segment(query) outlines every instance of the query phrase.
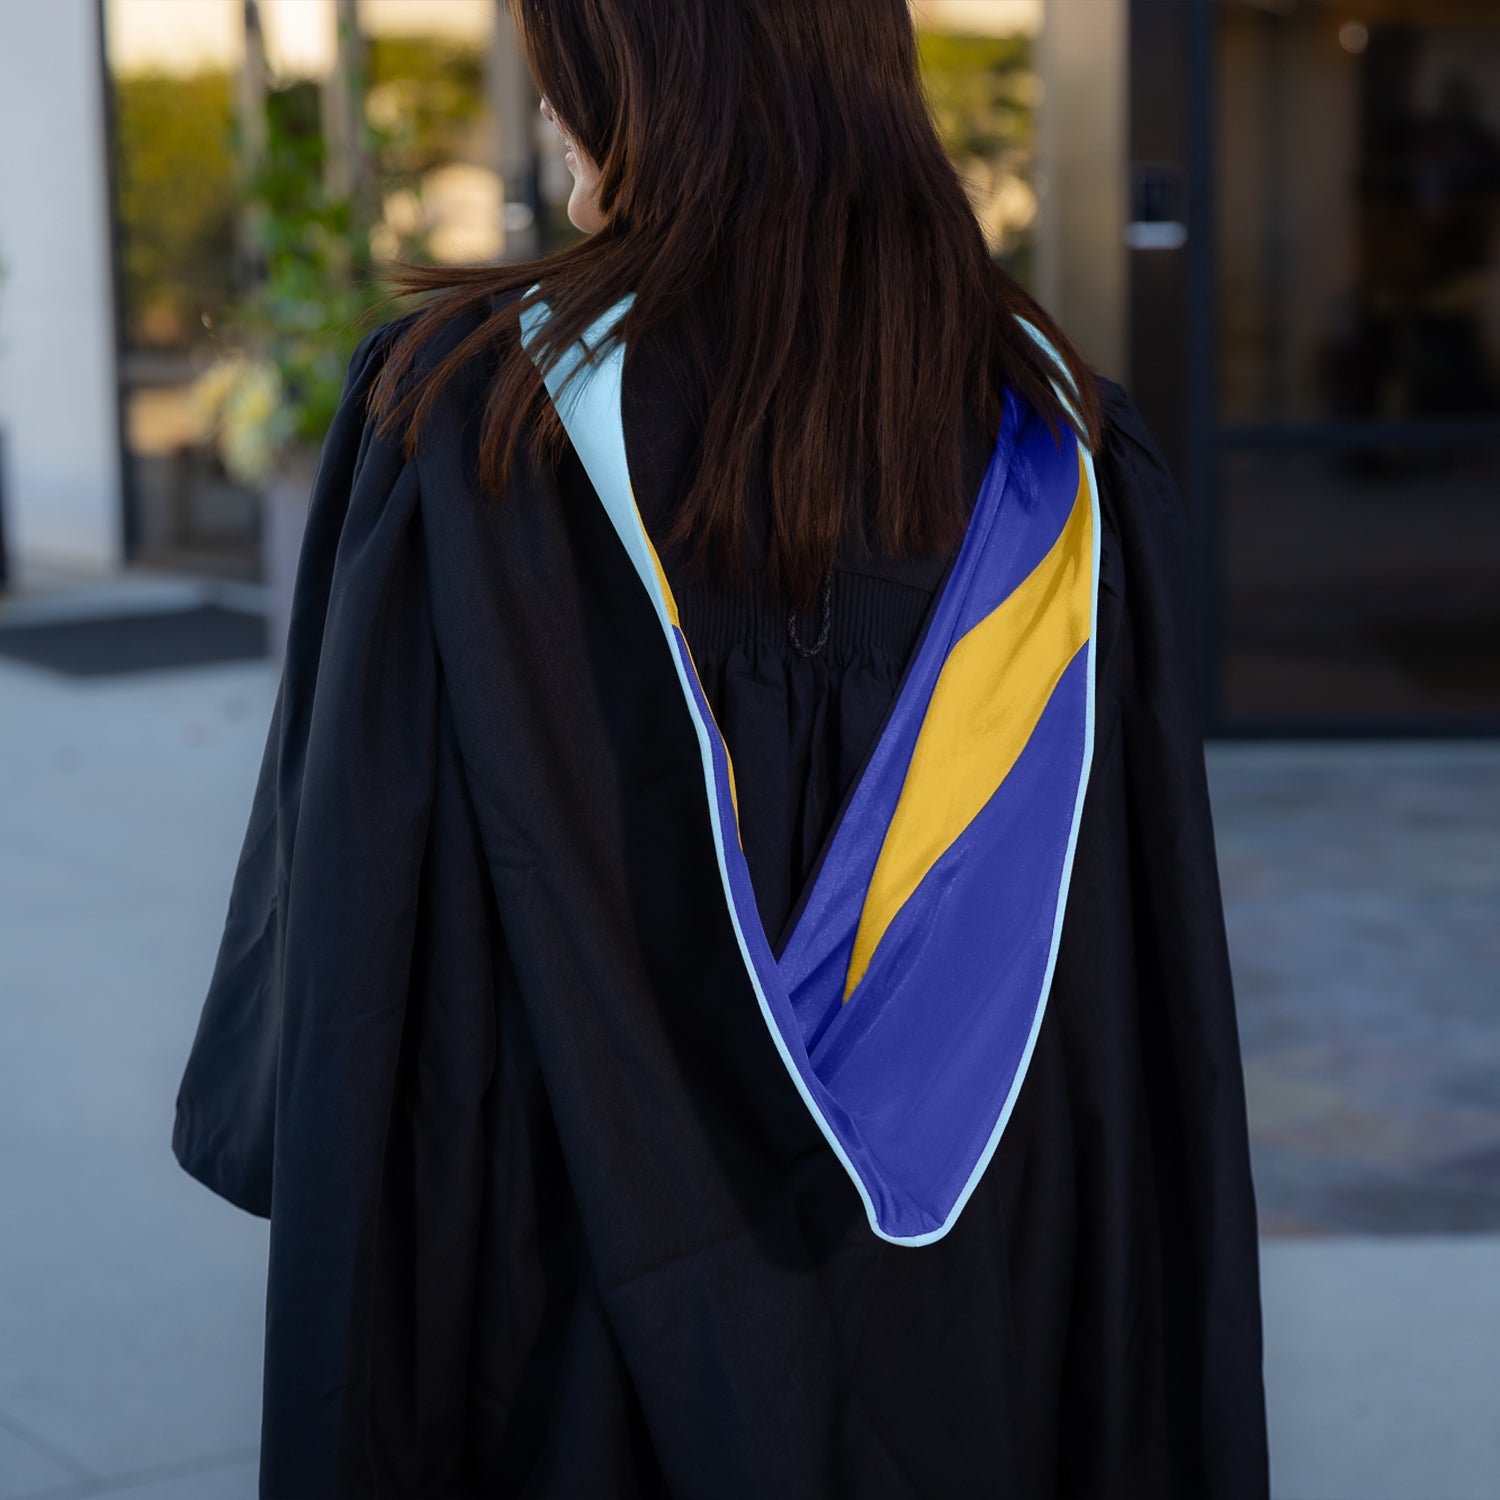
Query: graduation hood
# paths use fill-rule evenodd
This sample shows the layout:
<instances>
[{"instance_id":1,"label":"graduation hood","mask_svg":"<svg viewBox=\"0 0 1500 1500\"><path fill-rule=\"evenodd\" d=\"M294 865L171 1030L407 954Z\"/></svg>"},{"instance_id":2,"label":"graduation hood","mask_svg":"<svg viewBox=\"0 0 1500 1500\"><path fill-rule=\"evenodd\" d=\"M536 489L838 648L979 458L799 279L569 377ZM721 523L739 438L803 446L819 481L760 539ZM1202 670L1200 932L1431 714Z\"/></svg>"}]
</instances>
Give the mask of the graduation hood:
<instances>
[{"instance_id":1,"label":"graduation hood","mask_svg":"<svg viewBox=\"0 0 1500 1500\"><path fill-rule=\"evenodd\" d=\"M1059 444L1036 411L1007 389L1001 429L964 537L882 730L835 828L779 960L762 926L741 841L733 765L703 690L668 581L637 507L627 460L621 404L625 344L612 333L633 299L626 297L600 318L545 376L559 416L654 608L695 728L724 897L744 964L770 1036L809 1111L858 1190L876 1236L912 1247L939 1240L952 1227L996 1150L1025 1076L1051 985L1094 743L1095 656L1101 523L1093 455L1074 433ZM522 339L529 350L550 310L538 299L522 310ZM1067 378L1056 350L1033 324L1020 320Z\"/></svg>"}]
</instances>

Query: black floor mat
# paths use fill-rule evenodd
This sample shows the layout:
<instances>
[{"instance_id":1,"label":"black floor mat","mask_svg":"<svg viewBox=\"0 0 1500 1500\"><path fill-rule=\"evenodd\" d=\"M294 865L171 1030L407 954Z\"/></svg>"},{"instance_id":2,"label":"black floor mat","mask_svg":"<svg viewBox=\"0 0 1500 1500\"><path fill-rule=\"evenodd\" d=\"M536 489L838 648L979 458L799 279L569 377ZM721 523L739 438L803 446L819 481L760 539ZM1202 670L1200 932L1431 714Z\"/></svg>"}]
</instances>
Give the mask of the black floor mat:
<instances>
[{"instance_id":1,"label":"black floor mat","mask_svg":"<svg viewBox=\"0 0 1500 1500\"><path fill-rule=\"evenodd\" d=\"M264 616L211 603L191 608L159 612L118 614L96 618L30 623L0 624L0 656L32 664L71 677L96 677L262 658L268 656Z\"/></svg>"}]
</instances>

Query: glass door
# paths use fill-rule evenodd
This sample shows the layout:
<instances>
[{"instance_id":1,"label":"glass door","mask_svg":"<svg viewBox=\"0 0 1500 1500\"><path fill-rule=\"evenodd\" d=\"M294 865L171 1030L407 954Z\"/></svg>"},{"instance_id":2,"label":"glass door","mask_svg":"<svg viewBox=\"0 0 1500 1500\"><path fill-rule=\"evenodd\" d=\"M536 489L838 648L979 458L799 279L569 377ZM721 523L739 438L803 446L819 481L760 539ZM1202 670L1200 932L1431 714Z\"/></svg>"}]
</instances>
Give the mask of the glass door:
<instances>
[{"instance_id":1,"label":"glass door","mask_svg":"<svg viewBox=\"0 0 1500 1500\"><path fill-rule=\"evenodd\" d=\"M1500 8L1490 0L1219 0L1214 27L1213 292L1212 360L1216 410L1210 440L1215 666L1213 689L1218 727L1234 732L1475 733L1500 729Z\"/></svg>"}]
</instances>

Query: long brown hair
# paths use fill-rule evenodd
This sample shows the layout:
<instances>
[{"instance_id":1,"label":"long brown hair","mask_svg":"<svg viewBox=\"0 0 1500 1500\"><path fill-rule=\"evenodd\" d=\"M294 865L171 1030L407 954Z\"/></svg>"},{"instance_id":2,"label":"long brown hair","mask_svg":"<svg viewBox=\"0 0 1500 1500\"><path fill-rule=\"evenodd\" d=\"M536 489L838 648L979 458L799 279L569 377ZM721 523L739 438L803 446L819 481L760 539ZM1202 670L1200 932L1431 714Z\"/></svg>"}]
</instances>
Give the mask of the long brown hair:
<instances>
[{"instance_id":1,"label":"long brown hair","mask_svg":"<svg viewBox=\"0 0 1500 1500\"><path fill-rule=\"evenodd\" d=\"M1046 420L1056 441L1071 423L1049 380L1058 373L1015 317L1026 317L1050 339L1069 368L1088 446L1097 450L1102 421L1092 371L1053 320L990 255L957 173L942 151L923 94L908 0L509 0L522 50L538 90L600 170L598 201L606 226L580 243L522 262L474 267L394 265L385 274L393 295L433 294L394 341L370 404L383 435L405 422L404 449L410 456L441 388L476 353L499 351L480 434L480 485L493 496L505 491L516 442L528 430L550 463L567 445L562 425L517 331L523 291L536 282L553 313L533 350L545 367L628 292L635 296L616 333L629 346L662 324L679 328L706 397L702 439L692 482L665 540L741 578L750 476L764 460L770 495L767 583L797 608L809 608L868 487L875 546L894 556L945 550L961 540L967 517L962 455L965 402L998 434L1007 383ZM418 380L404 380L420 348L451 319L478 317L476 327Z\"/></svg>"}]
</instances>

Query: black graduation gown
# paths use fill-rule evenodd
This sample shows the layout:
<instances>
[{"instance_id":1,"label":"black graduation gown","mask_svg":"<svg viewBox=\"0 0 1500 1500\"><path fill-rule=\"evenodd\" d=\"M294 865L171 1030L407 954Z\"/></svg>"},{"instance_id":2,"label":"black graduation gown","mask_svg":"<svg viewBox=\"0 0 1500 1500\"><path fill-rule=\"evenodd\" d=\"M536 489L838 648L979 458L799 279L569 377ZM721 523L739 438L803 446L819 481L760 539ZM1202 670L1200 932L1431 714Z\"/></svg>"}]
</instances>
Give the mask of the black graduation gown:
<instances>
[{"instance_id":1,"label":"black graduation gown","mask_svg":"<svg viewBox=\"0 0 1500 1500\"><path fill-rule=\"evenodd\" d=\"M995 1155L950 1233L917 1248L879 1239L771 1042L730 929L690 718L652 610L573 453L550 479L525 456L503 501L481 502L472 485L482 360L448 389L421 454L410 461L368 428L361 407L397 321L361 342L317 472L280 686L214 972L177 1100L172 1149L194 1178L269 1224L261 1500L578 1496L854 1500L960 1496L1263 1500L1268 1491L1256 1234L1240 1058L1195 695L1183 503L1126 393L1104 381L1096 741L1050 996L1024 1083ZM768 935L783 925L885 711L945 569L932 558L863 566L867 578L839 575L825 652L805 659L774 628L779 610L681 579L682 621L740 776L746 850ZM631 352L625 412L642 516L655 533L691 462L693 416L667 355ZM968 456L976 484L992 438L979 433Z\"/></svg>"}]
</instances>

